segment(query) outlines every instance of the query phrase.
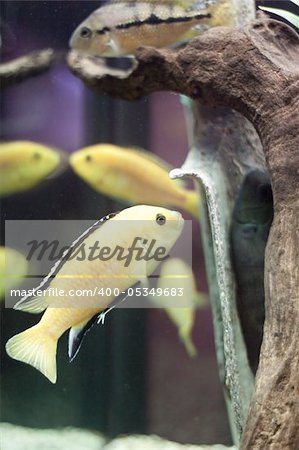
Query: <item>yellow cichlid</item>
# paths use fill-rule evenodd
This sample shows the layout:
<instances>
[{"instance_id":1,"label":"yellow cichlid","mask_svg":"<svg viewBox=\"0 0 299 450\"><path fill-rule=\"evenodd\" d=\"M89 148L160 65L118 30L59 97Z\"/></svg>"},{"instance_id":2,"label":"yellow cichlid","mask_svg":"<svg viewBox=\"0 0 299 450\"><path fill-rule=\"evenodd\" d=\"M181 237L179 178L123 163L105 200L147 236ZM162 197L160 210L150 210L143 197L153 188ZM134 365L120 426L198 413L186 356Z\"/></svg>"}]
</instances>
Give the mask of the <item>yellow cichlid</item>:
<instances>
[{"instance_id":1,"label":"yellow cichlid","mask_svg":"<svg viewBox=\"0 0 299 450\"><path fill-rule=\"evenodd\" d=\"M80 246L89 249L96 245L100 248L129 250L138 236L140 254L145 255L150 245L151 250L150 255L154 254L157 249L163 247L167 255L181 234L184 224L184 220L180 213L159 207L140 205L123 210L119 213L106 216L83 233L72 245L60 261L56 263L48 275L36 289L44 291L45 295L36 297L27 295L15 305L15 309L36 313L46 310L38 324L31 328L11 338L6 345L7 354L15 359L31 365L44 374L52 383L56 383L56 353L57 341L64 332L70 328L69 341L69 356L72 361L79 349L84 335L93 322L98 319L98 314L102 311L101 321L104 316L106 308L114 302L124 301L128 289L140 282L146 283L148 276L152 274L161 261L157 258L145 259L134 257L127 266L116 254L108 259L100 258L98 253L96 258L85 257L69 258ZM95 295L81 297L73 294L84 289L95 291ZM61 289L65 295L56 295Z\"/></svg>"},{"instance_id":2,"label":"yellow cichlid","mask_svg":"<svg viewBox=\"0 0 299 450\"><path fill-rule=\"evenodd\" d=\"M14 249L8 247L0 246L0 300L4 299L5 295L5 290L13 288L20 284L27 273L28 267L28 263L24 255ZM8 275L13 274L13 277Z\"/></svg>"},{"instance_id":3,"label":"yellow cichlid","mask_svg":"<svg viewBox=\"0 0 299 450\"><path fill-rule=\"evenodd\" d=\"M87 147L72 154L70 158L70 164L74 171L85 181L96 190L111 197L121 200L130 204L146 204L177 207L184 209L196 217L198 217L199 211L199 195L194 191L188 190L183 187L182 183L170 179L168 174L171 169L166 163L146 152L124 148L108 144L99 144L93 146Z\"/></svg>"},{"instance_id":4,"label":"yellow cichlid","mask_svg":"<svg viewBox=\"0 0 299 450\"><path fill-rule=\"evenodd\" d=\"M0 196L5 196L33 188L49 175L56 170L60 163L61 158L58 152L42 144L29 141L15 141L13 142L6 142L0 143Z\"/></svg>"},{"instance_id":5,"label":"yellow cichlid","mask_svg":"<svg viewBox=\"0 0 299 450\"><path fill-rule=\"evenodd\" d=\"M203 23L211 17L206 11L189 10L172 2L124 1L126 2L115 2L102 6L96 10L76 28L72 35L69 43L70 47L79 51L93 55L109 57L134 54L137 48L141 46L152 46L157 48L169 46L182 39L196 25Z\"/></svg>"},{"instance_id":6,"label":"yellow cichlid","mask_svg":"<svg viewBox=\"0 0 299 450\"><path fill-rule=\"evenodd\" d=\"M195 357L197 352L191 337L192 331L194 325L196 308L208 305L208 297L206 294L197 292L194 275L190 266L182 260L178 258L173 258L162 264L159 280L157 285L157 289L161 289L162 294L168 292L171 294L171 289L175 289L176 295L166 295L151 297L151 300L160 307L164 308L167 315L177 328L180 339L184 344L187 352L190 357Z\"/></svg>"}]
</instances>

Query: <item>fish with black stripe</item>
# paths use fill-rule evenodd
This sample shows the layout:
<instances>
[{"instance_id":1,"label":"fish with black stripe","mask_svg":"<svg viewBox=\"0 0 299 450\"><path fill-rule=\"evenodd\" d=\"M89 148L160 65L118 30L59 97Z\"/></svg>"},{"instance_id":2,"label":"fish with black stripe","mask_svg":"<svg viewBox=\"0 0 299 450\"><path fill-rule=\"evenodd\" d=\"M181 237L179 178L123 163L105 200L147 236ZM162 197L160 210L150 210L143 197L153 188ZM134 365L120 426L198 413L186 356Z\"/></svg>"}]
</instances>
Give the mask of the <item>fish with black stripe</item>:
<instances>
[{"instance_id":1,"label":"fish with black stripe","mask_svg":"<svg viewBox=\"0 0 299 450\"><path fill-rule=\"evenodd\" d=\"M98 320L103 321L106 313L117 304L126 299L128 289L147 283L147 279L155 270L162 261L154 255L158 248L163 248L166 256L181 234L184 224L184 220L180 213L159 207L139 205L105 217L88 229L63 253L62 257L54 266L48 275L34 291L46 291L44 295L35 297L31 295L23 298L15 305L15 309L32 313L39 313L45 311L38 324L12 337L6 344L6 351L10 357L33 366L47 377L52 383L56 382L57 375L56 364L56 350L58 340L65 331L70 329L69 340L69 355L70 361L76 356L84 336L93 323ZM108 258L100 258L98 254L94 257L73 257L83 243L87 249L95 247L109 250L123 249L128 253L137 237L139 241L139 254L126 265L122 257L114 253ZM91 297L87 295L75 297L77 290L84 292L91 291L99 294ZM63 296L50 295L50 288L54 292L63 292ZM150 252L151 258L140 257ZM103 289L103 295L98 291Z\"/></svg>"},{"instance_id":2,"label":"fish with black stripe","mask_svg":"<svg viewBox=\"0 0 299 450\"><path fill-rule=\"evenodd\" d=\"M276 20L276 16L280 17L292 25L295 29L295 30L299 31L299 0L290 0L284 2L283 8L273 5L267 6L259 5L259 9L260 9L268 13L273 14ZM278 2L281 4L283 2ZM276 2L271 2L274 3Z\"/></svg>"},{"instance_id":3,"label":"fish with black stripe","mask_svg":"<svg viewBox=\"0 0 299 450\"><path fill-rule=\"evenodd\" d=\"M211 19L211 14L204 11L187 10L174 2L168 2L128 1L126 2L113 2L101 7L96 10L76 28L70 39L70 47L78 51L92 55L110 57L134 54L137 48L141 46L150 46L158 48L170 46L179 41L194 27L199 24L204 24L206 20Z\"/></svg>"}]
</instances>

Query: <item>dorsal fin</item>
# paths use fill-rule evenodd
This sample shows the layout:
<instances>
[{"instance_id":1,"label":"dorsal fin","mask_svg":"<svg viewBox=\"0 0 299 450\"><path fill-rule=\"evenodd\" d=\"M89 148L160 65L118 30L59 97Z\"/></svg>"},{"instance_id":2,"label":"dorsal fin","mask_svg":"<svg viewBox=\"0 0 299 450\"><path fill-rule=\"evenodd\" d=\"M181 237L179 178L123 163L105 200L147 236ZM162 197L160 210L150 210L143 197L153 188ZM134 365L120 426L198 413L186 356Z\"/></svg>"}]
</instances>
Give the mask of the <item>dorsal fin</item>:
<instances>
[{"instance_id":1,"label":"dorsal fin","mask_svg":"<svg viewBox=\"0 0 299 450\"><path fill-rule=\"evenodd\" d=\"M163 169L168 172L172 170L173 168L172 166L158 156L140 147L126 147L122 149L126 150L124 151L129 151L143 157L149 161L156 164L157 165Z\"/></svg>"},{"instance_id":2,"label":"dorsal fin","mask_svg":"<svg viewBox=\"0 0 299 450\"><path fill-rule=\"evenodd\" d=\"M128 147L124 148L125 151L129 151L143 157L149 161L157 165L168 173L173 170L173 167L168 163L162 159L158 156L150 152L138 147L131 147L129 148ZM186 186L185 185L185 182L181 179L177 179L173 180L176 184L182 187Z\"/></svg>"},{"instance_id":3,"label":"dorsal fin","mask_svg":"<svg viewBox=\"0 0 299 450\"><path fill-rule=\"evenodd\" d=\"M53 278L55 278L57 274L62 267L71 255L73 251L77 249L83 242L89 236L102 225L110 219L116 216L119 212L115 212L107 215L97 221L80 235L63 253L61 257L54 265L51 269L49 273L33 291L42 290L47 289ZM27 310L25 303L35 297L32 291L31 293L21 298L19 302L17 302L13 309L20 310ZM22 308L23 303L25 308Z\"/></svg>"}]
</instances>

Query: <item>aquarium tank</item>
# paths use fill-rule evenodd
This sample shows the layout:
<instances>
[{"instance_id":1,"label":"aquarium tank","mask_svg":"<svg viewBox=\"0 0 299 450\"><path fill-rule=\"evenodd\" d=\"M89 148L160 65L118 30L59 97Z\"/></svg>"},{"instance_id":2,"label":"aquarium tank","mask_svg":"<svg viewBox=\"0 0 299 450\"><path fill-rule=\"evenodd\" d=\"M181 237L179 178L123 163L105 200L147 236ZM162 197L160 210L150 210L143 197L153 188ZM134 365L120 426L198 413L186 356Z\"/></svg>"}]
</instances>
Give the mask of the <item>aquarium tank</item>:
<instances>
[{"instance_id":1,"label":"aquarium tank","mask_svg":"<svg viewBox=\"0 0 299 450\"><path fill-rule=\"evenodd\" d=\"M273 200L270 180L258 136L230 112L220 108L197 111L191 99L174 88L156 90L151 71L159 78L159 58L152 54L150 74L143 67L130 88L121 81L136 69L135 53L144 46L172 53L180 52L196 36L204 36L211 28L244 26L254 18L258 7L264 8L264 13L296 30L298 7L294 1L193 0L95 1L3 1L1 5L1 40L0 85L1 89L0 162L1 241L0 252L1 374L0 441L2 450L34 449L167 448L238 448L258 365L264 318L263 272L265 247L273 216ZM220 317L219 262L224 254L223 283L241 299L229 315L240 380L234 399L234 376L228 382L223 373L227 353L226 326ZM207 220L207 207L213 211L213 191L192 160L199 146L203 156L200 163L205 168L206 155L217 147L211 159L213 166L222 145L227 149L227 172L215 171L214 179L221 212L219 224L227 242L218 252L215 222ZM244 155L249 147L257 149L255 158L229 160L230 148L239 145ZM253 279L255 284L249 295L244 289ZM247 309L253 295L261 301ZM95 256L96 244L102 247L102 256ZM194 128L200 131L200 138L194 139ZM152 84L146 95L142 95L142 89ZM252 249L253 265L247 262ZM242 247L244 235L250 242ZM232 120L233 132L226 126Z\"/></svg>"}]
</instances>

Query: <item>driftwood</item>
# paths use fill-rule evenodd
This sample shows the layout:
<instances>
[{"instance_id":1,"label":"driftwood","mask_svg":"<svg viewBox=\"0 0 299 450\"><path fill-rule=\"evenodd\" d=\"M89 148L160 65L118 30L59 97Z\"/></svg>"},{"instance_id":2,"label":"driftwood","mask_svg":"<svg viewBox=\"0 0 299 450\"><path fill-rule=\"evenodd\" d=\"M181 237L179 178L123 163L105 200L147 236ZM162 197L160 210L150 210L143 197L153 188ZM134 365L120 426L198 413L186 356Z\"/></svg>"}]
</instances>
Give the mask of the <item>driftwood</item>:
<instances>
[{"instance_id":1,"label":"driftwood","mask_svg":"<svg viewBox=\"0 0 299 450\"><path fill-rule=\"evenodd\" d=\"M291 28L279 22L261 17L241 29L216 28L193 40L182 50L178 52L148 48L139 48L132 70L124 71L110 69L93 58L70 53L68 60L71 70L96 92L132 100L159 90L169 90L184 94L203 104L232 108L244 115L253 125L259 134L271 178L274 197L274 219L267 244L265 266L265 298L266 316L263 341L255 389L241 444L241 449L299 449L299 274L298 270L299 252L298 238L299 158L299 138L298 134L299 120L299 38Z\"/></svg>"},{"instance_id":2,"label":"driftwood","mask_svg":"<svg viewBox=\"0 0 299 450\"><path fill-rule=\"evenodd\" d=\"M47 49L45 50L37 51L21 57L15 59L11 61L5 62L0 64L0 89L3 89L11 85L15 84L33 76L38 75L47 70L48 70L54 61L54 51L51 49Z\"/></svg>"}]
</instances>

